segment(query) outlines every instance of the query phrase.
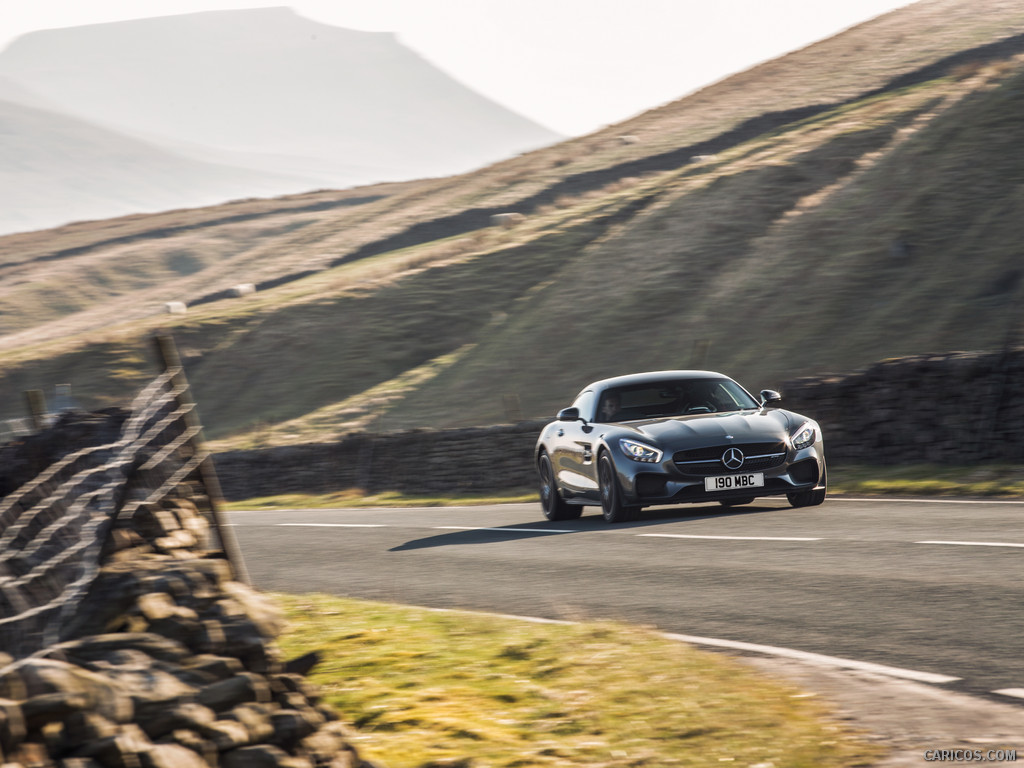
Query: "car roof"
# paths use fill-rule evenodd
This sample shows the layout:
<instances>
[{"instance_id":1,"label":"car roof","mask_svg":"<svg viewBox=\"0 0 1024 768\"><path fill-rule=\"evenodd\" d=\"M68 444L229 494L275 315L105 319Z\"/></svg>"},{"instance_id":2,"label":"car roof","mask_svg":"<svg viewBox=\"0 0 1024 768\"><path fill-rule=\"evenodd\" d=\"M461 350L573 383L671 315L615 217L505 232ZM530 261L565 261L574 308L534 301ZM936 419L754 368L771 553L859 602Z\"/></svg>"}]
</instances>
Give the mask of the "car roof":
<instances>
[{"instance_id":1,"label":"car roof","mask_svg":"<svg viewBox=\"0 0 1024 768\"><path fill-rule=\"evenodd\" d=\"M608 378L593 382L581 391L592 390L599 391L613 387L650 383L668 379L678 380L683 379L706 379L710 378L729 379L726 375L717 372L701 370L668 370L637 373Z\"/></svg>"}]
</instances>

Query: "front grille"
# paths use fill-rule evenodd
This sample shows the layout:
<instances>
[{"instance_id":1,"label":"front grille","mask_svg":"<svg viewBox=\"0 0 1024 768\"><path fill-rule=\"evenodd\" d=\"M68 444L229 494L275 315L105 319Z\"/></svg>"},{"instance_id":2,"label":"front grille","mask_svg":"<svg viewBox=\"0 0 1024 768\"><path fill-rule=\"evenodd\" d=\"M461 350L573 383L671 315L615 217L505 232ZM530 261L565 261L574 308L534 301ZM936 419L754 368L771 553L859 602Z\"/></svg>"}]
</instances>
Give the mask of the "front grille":
<instances>
[{"instance_id":1,"label":"front grille","mask_svg":"<svg viewBox=\"0 0 1024 768\"><path fill-rule=\"evenodd\" d=\"M703 460L718 461L724 452L730 448L737 448L746 456L773 454L781 452L785 453L787 449L786 444L780 440L773 442L765 442L717 445L708 447L680 451L673 455L673 461L677 463Z\"/></svg>"},{"instance_id":2,"label":"front grille","mask_svg":"<svg viewBox=\"0 0 1024 768\"><path fill-rule=\"evenodd\" d=\"M673 461L681 473L691 476L706 476L732 472L747 472L760 471L778 466L784 463L787 451L785 442L776 442L723 445L680 451L673 455ZM737 448L744 454L745 460L742 466L734 470L726 468L720 457L730 448Z\"/></svg>"}]
</instances>

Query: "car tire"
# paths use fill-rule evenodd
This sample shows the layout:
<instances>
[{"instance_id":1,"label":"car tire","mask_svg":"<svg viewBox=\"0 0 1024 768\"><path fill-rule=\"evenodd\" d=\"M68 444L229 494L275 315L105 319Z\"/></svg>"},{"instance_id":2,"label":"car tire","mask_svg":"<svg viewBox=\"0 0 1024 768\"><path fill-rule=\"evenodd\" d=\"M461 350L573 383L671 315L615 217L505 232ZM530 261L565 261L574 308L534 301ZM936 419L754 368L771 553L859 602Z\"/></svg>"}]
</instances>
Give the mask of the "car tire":
<instances>
[{"instance_id":1,"label":"car tire","mask_svg":"<svg viewBox=\"0 0 1024 768\"><path fill-rule=\"evenodd\" d=\"M819 484L821 487L806 491L787 494L790 505L795 508L799 508L815 506L822 504L826 498L827 492L827 473L823 466L822 476Z\"/></svg>"},{"instance_id":2,"label":"car tire","mask_svg":"<svg viewBox=\"0 0 1024 768\"><path fill-rule=\"evenodd\" d=\"M599 459L598 472L602 511L604 519L611 524L625 522L635 519L639 511L640 507L623 505L622 493L613 462L607 453L602 453Z\"/></svg>"},{"instance_id":3,"label":"car tire","mask_svg":"<svg viewBox=\"0 0 1024 768\"><path fill-rule=\"evenodd\" d=\"M566 503L559 491L555 482L554 474L550 459L546 453L542 453L538 461L538 469L540 476L540 495L542 508L546 519L554 521L559 520L578 519L582 512L582 507Z\"/></svg>"},{"instance_id":4,"label":"car tire","mask_svg":"<svg viewBox=\"0 0 1024 768\"><path fill-rule=\"evenodd\" d=\"M720 500L718 503L724 507L731 507L749 504L755 501L755 497L743 497L745 498L728 499Z\"/></svg>"}]
</instances>

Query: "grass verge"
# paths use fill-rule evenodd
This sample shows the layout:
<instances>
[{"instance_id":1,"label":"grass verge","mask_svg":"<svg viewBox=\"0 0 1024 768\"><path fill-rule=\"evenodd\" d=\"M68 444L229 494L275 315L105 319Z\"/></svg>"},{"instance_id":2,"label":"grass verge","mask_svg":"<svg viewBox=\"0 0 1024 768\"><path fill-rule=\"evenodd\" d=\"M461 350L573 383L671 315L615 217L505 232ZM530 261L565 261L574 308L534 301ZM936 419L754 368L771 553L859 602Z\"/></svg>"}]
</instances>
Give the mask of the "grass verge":
<instances>
[{"instance_id":1,"label":"grass verge","mask_svg":"<svg viewBox=\"0 0 1024 768\"><path fill-rule=\"evenodd\" d=\"M950 466L928 465L893 466L842 465L829 467L830 494L974 497L1009 498L1024 498L1024 464L987 464L976 466ZM357 488L322 495L291 494L228 502L225 506L228 510L257 509L355 507L415 507L485 505L501 503L539 503L536 489L521 488L490 494L439 496L408 495L396 492L365 494Z\"/></svg>"},{"instance_id":2,"label":"grass verge","mask_svg":"<svg viewBox=\"0 0 1024 768\"><path fill-rule=\"evenodd\" d=\"M449 612L323 596L274 595L290 624L280 643L286 658L317 649L324 659L310 676L327 700L362 731L356 742L364 756L392 768L594 766L786 766L790 768L866 765L879 751L833 720L818 700L762 676L735 660L665 639L651 629L605 622L564 625L548 625L467 612Z\"/></svg>"},{"instance_id":3,"label":"grass verge","mask_svg":"<svg viewBox=\"0 0 1024 768\"><path fill-rule=\"evenodd\" d=\"M285 494L225 502L224 509L231 510L304 509L311 508L392 507L426 507L488 505L503 503L534 502L539 499L535 489L517 489L489 494L465 494L446 496L413 495L392 491L368 494L359 489L354 488L323 494Z\"/></svg>"},{"instance_id":4,"label":"grass verge","mask_svg":"<svg viewBox=\"0 0 1024 768\"><path fill-rule=\"evenodd\" d=\"M829 469L830 492L853 494L884 495L1024 498L1024 465L999 463L971 466L944 466L938 465L884 466L846 465Z\"/></svg>"}]
</instances>

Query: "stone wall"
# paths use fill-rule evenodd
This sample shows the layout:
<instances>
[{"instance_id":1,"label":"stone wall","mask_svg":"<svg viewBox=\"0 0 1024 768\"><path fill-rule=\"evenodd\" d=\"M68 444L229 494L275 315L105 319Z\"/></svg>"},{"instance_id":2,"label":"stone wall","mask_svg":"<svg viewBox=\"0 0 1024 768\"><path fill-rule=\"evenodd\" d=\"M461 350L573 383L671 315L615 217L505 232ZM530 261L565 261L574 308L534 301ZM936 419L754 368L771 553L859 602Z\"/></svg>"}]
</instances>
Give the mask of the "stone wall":
<instances>
[{"instance_id":1,"label":"stone wall","mask_svg":"<svg viewBox=\"0 0 1024 768\"><path fill-rule=\"evenodd\" d=\"M21 635L37 632L45 642L24 642L10 632L0 634L0 765L6 768L371 768L352 745L353 733L303 676L318 662L317 653L285 661L274 641L282 629L282 617L272 603L238 580L220 548L206 512L208 501L201 477L175 483L158 501L141 486L147 476L143 466L129 469L126 497L140 489L144 502L117 508L97 553L99 568L82 599L64 603L52 626L59 628L57 640L50 642L40 629L22 629ZM17 487L28 481L51 453L116 436L125 414L111 413L66 418L44 433L6 449L5 478ZM26 522L15 519L12 545L48 562L54 526L42 512ZM10 588L35 559L0 565L0 581ZM34 615L43 602L32 605L33 589L14 601L22 615ZM0 619L18 619L2 611Z\"/></svg>"},{"instance_id":2,"label":"stone wall","mask_svg":"<svg viewBox=\"0 0 1024 768\"><path fill-rule=\"evenodd\" d=\"M37 434L20 437L0 445L0 500L50 467L61 457L88 446L113 443L119 438L122 425L129 414L127 410L119 408L110 408L96 412L68 411L58 417L53 427Z\"/></svg>"},{"instance_id":3,"label":"stone wall","mask_svg":"<svg viewBox=\"0 0 1024 768\"><path fill-rule=\"evenodd\" d=\"M288 493L322 493L358 487L370 493L387 490L428 494L491 492L533 486L536 480L532 454L543 421L531 421L510 425L450 430L418 430L398 433L357 435L334 443L312 444L220 453L215 456L215 465L225 498L232 500Z\"/></svg>"},{"instance_id":4,"label":"stone wall","mask_svg":"<svg viewBox=\"0 0 1024 768\"><path fill-rule=\"evenodd\" d=\"M822 426L829 461L886 464L910 464L929 463L966 465L984 462L1024 462L1024 348L995 353L963 352L907 357L883 361L857 372L841 376L809 377L787 382L783 387L783 407L815 418Z\"/></svg>"},{"instance_id":5,"label":"stone wall","mask_svg":"<svg viewBox=\"0 0 1024 768\"><path fill-rule=\"evenodd\" d=\"M352 733L303 677L318 659L311 656L284 662L273 641L282 628L281 616L270 602L233 578L227 561L203 551L197 540L205 538L207 522L188 498L179 497L159 506L145 504L111 533L101 571L64 635L71 638L15 663L0 651L0 764L40 768L370 768L350 743Z\"/></svg>"},{"instance_id":6,"label":"stone wall","mask_svg":"<svg viewBox=\"0 0 1024 768\"><path fill-rule=\"evenodd\" d=\"M886 360L851 374L801 378L783 385L783 406L818 420L824 432L828 459L832 462L969 464L989 461L1024 462L1024 348L996 353L960 352ZM533 446L545 421L526 421L518 424L465 429L357 435L336 443L313 444L217 454L215 462L226 498L235 500L286 493L320 493L358 487L368 492L393 490L411 493L491 492L535 486Z\"/></svg>"}]
</instances>

